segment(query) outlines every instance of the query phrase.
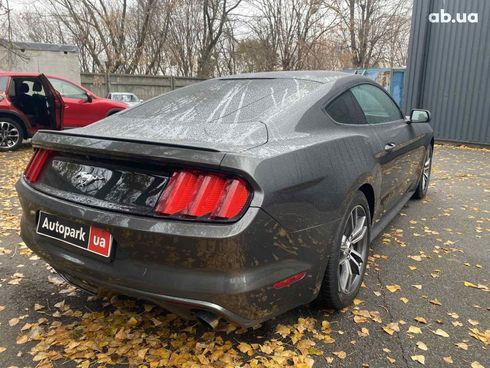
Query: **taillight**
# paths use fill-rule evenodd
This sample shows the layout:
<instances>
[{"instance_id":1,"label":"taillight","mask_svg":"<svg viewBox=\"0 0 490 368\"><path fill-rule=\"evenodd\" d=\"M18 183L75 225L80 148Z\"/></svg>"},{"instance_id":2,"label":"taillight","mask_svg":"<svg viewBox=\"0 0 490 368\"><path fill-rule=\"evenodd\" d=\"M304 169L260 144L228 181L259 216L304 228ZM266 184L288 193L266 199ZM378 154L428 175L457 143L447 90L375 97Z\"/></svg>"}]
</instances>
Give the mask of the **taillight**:
<instances>
[{"instance_id":1,"label":"taillight","mask_svg":"<svg viewBox=\"0 0 490 368\"><path fill-rule=\"evenodd\" d=\"M47 161L54 153L54 151L44 149L36 149L24 173L24 176L29 182L34 183L38 180L43 168Z\"/></svg>"},{"instance_id":2,"label":"taillight","mask_svg":"<svg viewBox=\"0 0 490 368\"><path fill-rule=\"evenodd\" d=\"M194 218L221 219L226 220L235 218L242 212L250 196L250 191L245 181L241 178L229 177L217 174L186 170L174 172L167 186L160 197L156 207L155 212L161 215Z\"/></svg>"}]
</instances>

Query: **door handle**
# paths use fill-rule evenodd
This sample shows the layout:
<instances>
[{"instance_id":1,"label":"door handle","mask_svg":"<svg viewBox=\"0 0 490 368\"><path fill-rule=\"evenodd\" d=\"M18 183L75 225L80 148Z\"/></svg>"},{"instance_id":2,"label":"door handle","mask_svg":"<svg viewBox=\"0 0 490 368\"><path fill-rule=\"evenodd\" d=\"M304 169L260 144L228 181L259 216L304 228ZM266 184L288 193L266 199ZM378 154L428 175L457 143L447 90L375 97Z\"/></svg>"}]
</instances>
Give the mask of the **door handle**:
<instances>
[{"instance_id":1,"label":"door handle","mask_svg":"<svg viewBox=\"0 0 490 368\"><path fill-rule=\"evenodd\" d=\"M392 151L396 146L396 144L392 143L388 143L384 146L384 150L387 151Z\"/></svg>"}]
</instances>

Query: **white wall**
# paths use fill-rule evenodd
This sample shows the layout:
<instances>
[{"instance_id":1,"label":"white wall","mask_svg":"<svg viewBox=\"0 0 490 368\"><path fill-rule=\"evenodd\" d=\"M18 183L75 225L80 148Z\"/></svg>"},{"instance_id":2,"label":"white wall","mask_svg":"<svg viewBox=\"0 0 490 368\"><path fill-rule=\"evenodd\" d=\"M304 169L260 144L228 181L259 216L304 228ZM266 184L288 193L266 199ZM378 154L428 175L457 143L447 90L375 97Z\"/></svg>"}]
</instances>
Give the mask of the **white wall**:
<instances>
[{"instance_id":1,"label":"white wall","mask_svg":"<svg viewBox=\"0 0 490 368\"><path fill-rule=\"evenodd\" d=\"M0 47L0 71L28 72L33 72L58 75L74 81L80 83L80 69L79 65L78 54L73 52L53 51L25 50L26 51L17 50L9 53L6 48Z\"/></svg>"}]
</instances>

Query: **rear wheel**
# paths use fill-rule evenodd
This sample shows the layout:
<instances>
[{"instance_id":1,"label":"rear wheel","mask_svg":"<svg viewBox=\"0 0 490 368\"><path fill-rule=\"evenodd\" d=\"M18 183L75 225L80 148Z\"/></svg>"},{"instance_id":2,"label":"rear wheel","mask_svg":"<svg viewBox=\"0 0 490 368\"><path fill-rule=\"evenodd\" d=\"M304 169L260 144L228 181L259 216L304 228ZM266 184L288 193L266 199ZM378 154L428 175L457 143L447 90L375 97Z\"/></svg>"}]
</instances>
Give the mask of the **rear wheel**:
<instances>
[{"instance_id":1,"label":"rear wheel","mask_svg":"<svg viewBox=\"0 0 490 368\"><path fill-rule=\"evenodd\" d=\"M22 142L24 138L23 130L20 124L16 121L10 118L0 117L0 151L9 151L14 150L18 148Z\"/></svg>"},{"instance_id":2,"label":"rear wheel","mask_svg":"<svg viewBox=\"0 0 490 368\"><path fill-rule=\"evenodd\" d=\"M357 192L350 204L341 224L341 231L337 237L335 249L329 260L320 292L317 301L321 306L331 308L340 309L350 304L358 293L362 282L367 262L369 246L370 225L371 221L368 203L363 193Z\"/></svg>"},{"instance_id":3,"label":"rear wheel","mask_svg":"<svg viewBox=\"0 0 490 368\"><path fill-rule=\"evenodd\" d=\"M425 157L422 171L417 188L412 198L418 199L422 199L426 196L427 192L430 182L432 159L433 149L430 144L427 149Z\"/></svg>"}]
</instances>

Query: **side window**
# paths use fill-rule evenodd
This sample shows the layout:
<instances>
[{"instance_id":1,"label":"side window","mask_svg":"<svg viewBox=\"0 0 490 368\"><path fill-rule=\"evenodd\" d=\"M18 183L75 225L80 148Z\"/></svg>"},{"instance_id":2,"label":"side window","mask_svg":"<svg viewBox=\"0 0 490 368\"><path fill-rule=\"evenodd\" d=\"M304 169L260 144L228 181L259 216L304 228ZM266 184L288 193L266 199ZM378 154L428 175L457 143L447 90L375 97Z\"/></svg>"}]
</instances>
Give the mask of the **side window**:
<instances>
[{"instance_id":1,"label":"side window","mask_svg":"<svg viewBox=\"0 0 490 368\"><path fill-rule=\"evenodd\" d=\"M68 82L59 79L53 78L49 78L49 81L56 90L64 97L79 99L86 99L87 97L85 91L78 87Z\"/></svg>"},{"instance_id":2,"label":"side window","mask_svg":"<svg viewBox=\"0 0 490 368\"><path fill-rule=\"evenodd\" d=\"M403 117L398 107L383 90L373 85L367 84L363 84L350 89L358 102L366 117L367 122L370 124L375 124L388 122L402 119Z\"/></svg>"},{"instance_id":3,"label":"side window","mask_svg":"<svg viewBox=\"0 0 490 368\"><path fill-rule=\"evenodd\" d=\"M0 76L0 92L5 92L7 88L8 82L8 77L6 76Z\"/></svg>"},{"instance_id":4,"label":"side window","mask_svg":"<svg viewBox=\"0 0 490 368\"><path fill-rule=\"evenodd\" d=\"M347 91L337 97L327 106L326 111L336 122L346 124L365 124L366 122L364 115L357 102L350 91Z\"/></svg>"}]
</instances>

